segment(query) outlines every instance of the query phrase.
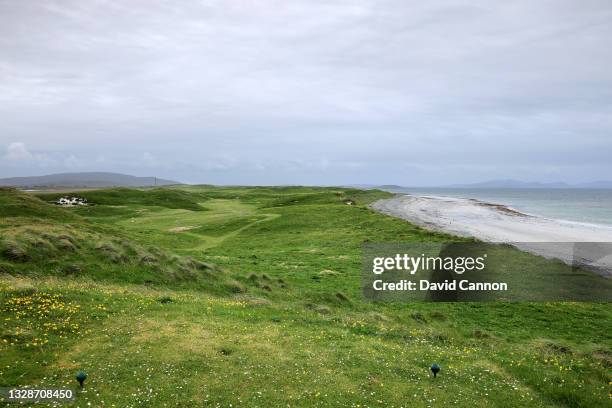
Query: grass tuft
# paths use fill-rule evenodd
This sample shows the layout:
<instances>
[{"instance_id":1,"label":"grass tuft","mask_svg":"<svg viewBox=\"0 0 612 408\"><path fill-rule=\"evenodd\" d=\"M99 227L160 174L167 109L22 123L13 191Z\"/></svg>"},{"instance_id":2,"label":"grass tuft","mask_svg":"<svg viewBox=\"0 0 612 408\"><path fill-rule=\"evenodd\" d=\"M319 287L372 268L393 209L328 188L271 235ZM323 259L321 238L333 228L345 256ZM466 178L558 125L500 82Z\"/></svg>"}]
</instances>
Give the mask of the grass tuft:
<instances>
[{"instance_id":1,"label":"grass tuft","mask_svg":"<svg viewBox=\"0 0 612 408\"><path fill-rule=\"evenodd\" d=\"M600 349L593 351L591 354L592 358L599 363L604 367L607 369L612 369L612 352L608 349Z\"/></svg>"},{"instance_id":2,"label":"grass tuft","mask_svg":"<svg viewBox=\"0 0 612 408\"><path fill-rule=\"evenodd\" d=\"M82 272L82 268L80 265L76 264L67 264L63 269L64 274L67 275L76 275L81 273Z\"/></svg>"},{"instance_id":3,"label":"grass tuft","mask_svg":"<svg viewBox=\"0 0 612 408\"><path fill-rule=\"evenodd\" d=\"M444 321L447 320L447 316L443 313L439 311L435 310L431 312L430 311L429 315L432 320Z\"/></svg>"},{"instance_id":4,"label":"grass tuft","mask_svg":"<svg viewBox=\"0 0 612 408\"><path fill-rule=\"evenodd\" d=\"M149 254L145 254L140 257L139 262L142 265L154 265L158 263L158 259L154 256Z\"/></svg>"},{"instance_id":5,"label":"grass tuft","mask_svg":"<svg viewBox=\"0 0 612 408\"><path fill-rule=\"evenodd\" d=\"M572 354L572 351L570 347L566 345L561 344L554 342L546 342L543 346L542 348L544 352L555 354Z\"/></svg>"},{"instance_id":6,"label":"grass tuft","mask_svg":"<svg viewBox=\"0 0 612 408\"><path fill-rule=\"evenodd\" d=\"M424 314L420 312L415 312L410 315L410 316L412 319L419 323L424 324L428 323L428 321Z\"/></svg>"},{"instance_id":7,"label":"grass tuft","mask_svg":"<svg viewBox=\"0 0 612 408\"><path fill-rule=\"evenodd\" d=\"M230 346L223 346L219 348L218 351L221 355L228 356L234 353L235 352L235 348Z\"/></svg>"},{"instance_id":8,"label":"grass tuft","mask_svg":"<svg viewBox=\"0 0 612 408\"><path fill-rule=\"evenodd\" d=\"M231 293L243 293L247 291L245 286L238 282L239 281L232 280L228 280L224 285L225 289Z\"/></svg>"},{"instance_id":9,"label":"grass tuft","mask_svg":"<svg viewBox=\"0 0 612 408\"><path fill-rule=\"evenodd\" d=\"M328 269L327 269L320 271L317 276L320 277L325 277L338 276L342 274L340 272Z\"/></svg>"},{"instance_id":10,"label":"grass tuft","mask_svg":"<svg viewBox=\"0 0 612 408\"><path fill-rule=\"evenodd\" d=\"M25 246L19 242L13 241L4 240L2 243L2 248L1 252L3 257L11 261L18 262L26 262L31 258Z\"/></svg>"},{"instance_id":11,"label":"grass tuft","mask_svg":"<svg viewBox=\"0 0 612 408\"><path fill-rule=\"evenodd\" d=\"M377 322L387 322L390 320L387 316L382 313L371 311L373 312L368 313L368 317L373 320Z\"/></svg>"},{"instance_id":12,"label":"grass tuft","mask_svg":"<svg viewBox=\"0 0 612 408\"><path fill-rule=\"evenodd\" d=\"M74 252L78 249L77 248L70 240L66 239L59 239L56 244L56 246L59 250L64 251Z\"/></svg>"},{"instance_id":13,"label":"grass tuft","mask_svg":"<svg viewBox=\"0 0 612 408\"><path fill-rule=\"evenodd\" d=\"M473 329L472 335L474 338L481 339L487 339L492 337L492 335L486 331L479 329L475 329L474 331Z\"/></svg>"},{"instance_id":14,"label":"grass tuft","mask_svg":"<svg viewBox=\"0 0 612 408\"><path fill-rule=\"evenodd\" d=\"M342 302L350 302L350 300L347 295L346 295L342 292L336 292L335 295L336 299L337 299Z\"/></svg>"},{"instance_id":15,"label":"grass tuft","mask_svg":"<svg viewBox=\"0 0 612 408\"><path fill-rule=\"evenodd\" d=\"M15 269L14 266L8 263L2 262L0 262L0 274L6 274L11 275L15 273Z\"/></svg>"},{"instance_id":16,"label":"grass tuft","mask_svg":"<svg viewBox=\"0 0 612 408\"><path fill-rule=\"evenodd\" d=\"M324 315L328 315L332 313L332 312L331 308L325 305L323 305L308 303L307 305L306 303L306 308L313 311L314 312Z\"/></svg>"}]
</instances>

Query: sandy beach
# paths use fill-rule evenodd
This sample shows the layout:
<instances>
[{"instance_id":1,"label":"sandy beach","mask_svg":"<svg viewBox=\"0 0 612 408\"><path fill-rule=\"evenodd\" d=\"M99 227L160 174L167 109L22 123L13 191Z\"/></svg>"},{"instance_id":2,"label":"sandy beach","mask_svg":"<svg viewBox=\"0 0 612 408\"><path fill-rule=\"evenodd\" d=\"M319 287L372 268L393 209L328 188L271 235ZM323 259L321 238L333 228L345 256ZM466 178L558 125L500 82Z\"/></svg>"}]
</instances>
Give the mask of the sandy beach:
<instances>
[{"instance_id":1,"label":"sandy beach","mask_svg":"<svg viewBox=\"0 0 612 408\"><path fill-rule=\"evenodd\" d=\"M488 242L511 243L519 248L543 256L557 258L567 263L584 265L608 277L612 277L612 226L599 225L551 219L523 213L500 204L488 203L472 199L431 196L400 195L390 199L380 200L372 204L372 208L385 214L404 219L428 229L450 233L455 235L472 237Z\"/></svg>"}]
</instances>

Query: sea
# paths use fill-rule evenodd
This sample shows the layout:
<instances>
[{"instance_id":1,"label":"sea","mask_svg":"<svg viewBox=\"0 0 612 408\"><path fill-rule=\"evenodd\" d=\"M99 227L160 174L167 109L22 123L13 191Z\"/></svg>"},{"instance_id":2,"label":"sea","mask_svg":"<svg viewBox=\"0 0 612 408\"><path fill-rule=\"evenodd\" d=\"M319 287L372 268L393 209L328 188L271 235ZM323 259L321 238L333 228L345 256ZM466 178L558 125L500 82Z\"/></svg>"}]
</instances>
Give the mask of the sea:
<instances>
[{"instance_id":1,"label":"sea","mask_svg":"<svg viewBox=\"0 0 612 408\"><path fill-rule=\"evenodd\" d=\"M612 225L612 189L597 189L547 188L543 189L533 188L420 188L403 187L387 191L419 195L444 196L462 198L471 198L490 203L502 204L525 213L555 219L594 224Z\"/></svg>"}]
</instances>

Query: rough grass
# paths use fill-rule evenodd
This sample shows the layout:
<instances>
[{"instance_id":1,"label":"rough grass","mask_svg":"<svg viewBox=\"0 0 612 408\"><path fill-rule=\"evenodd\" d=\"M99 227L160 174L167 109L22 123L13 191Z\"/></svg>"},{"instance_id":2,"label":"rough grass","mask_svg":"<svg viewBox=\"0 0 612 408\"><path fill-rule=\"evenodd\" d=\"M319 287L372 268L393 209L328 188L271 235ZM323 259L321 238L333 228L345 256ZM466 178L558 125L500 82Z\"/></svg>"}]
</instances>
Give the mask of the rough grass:
<instances>
[{"instance_id":1,"label":"rough grass","mask_svg":"<svg viewBox=\"0 0 612 408\"><path fill-rule=\"evenodd\" d=\"M122 206L133 205L156 206L174 209L184 209L194 211L203 211L204 209L198 203L207 199L202 195L181 190L161 188L142 189L114 188L110 189L76 192L74 194L87 199L88 203L92 205L104 205L109 206L118 205ZM50 193L40 195L41 198L49 202L52 202L67 194ZM86 206L82 211L86 214L90 210Z\"/></svg>"},{"instance_id":2,"label":"rough grass","mask_svg":"<svg viewBox=\"0 0 612 408\"><path fill-rule=\"evenodd\" d=\"M361 245L364 241L445 241L452 239L370 211L366 205L387 193L335 188L258 188L186 186L166 189L202 203L208 211L173 208L142 198L141 189L121 201L121 191L105 196L111 203L64 210L35 200L39 209L23 215L0 205L0 322L0 374L3 384L75 387L74 375L80 368L89 373L84 392L78 391L76 406L168 406L366 406L563 407L606 406L609 402L612 311L607 303L449 303L376 304L364 301L360 291ZM11 190L1 203L30 200ZM434 361L443 367L435 381L427 369ZM199 226L200 230L167 231L172 227ZM47 211L63 216L40 217Z\"/></svg>"},{"instance_id":3,"label":"rough grass","mask_svg":"<svg viewBox=\"0 0 612 408\"><path fill-rule=\"evenodd\" d=\"M70 276L76 278L84 277L100 281L125 282L153 285L174 285L178 287L198 288L208 292L224 293L224 279L232 279L223 269L210 262L204 262L185 255L177 255L165 249L134 241L119 230L107 227L99 228L78 216L68 214L67 218L73 221L69 224L58 222L56 217L41 219L37 215L45 213L44 207L50 207L50 213L55 210L66 211L34 198L36 204L42 208L27 223L22 215L12 217L12 208L4 213L4 207L0 207L1 214L7 214L0 226L0 257L3 273L14 275L24 275L36 277L49 276ZM12 190L4 190L3 202L15 202L28 201L28 195Z\"/></svg>"},{"instance_id":4,"label":"rough grass","mask_svg":"<svg viewBox=\"0 0 612 408\"><path fill-rule=\"evenodd\" d=\"M62 208L48 205L42 200L32 195L20 193L16 190L11 188L0 187L0 207L2 217L23 217L32 218L32 217L62 221L73 221L78 218L73 213Z\"/></svg>"}]
</instances>

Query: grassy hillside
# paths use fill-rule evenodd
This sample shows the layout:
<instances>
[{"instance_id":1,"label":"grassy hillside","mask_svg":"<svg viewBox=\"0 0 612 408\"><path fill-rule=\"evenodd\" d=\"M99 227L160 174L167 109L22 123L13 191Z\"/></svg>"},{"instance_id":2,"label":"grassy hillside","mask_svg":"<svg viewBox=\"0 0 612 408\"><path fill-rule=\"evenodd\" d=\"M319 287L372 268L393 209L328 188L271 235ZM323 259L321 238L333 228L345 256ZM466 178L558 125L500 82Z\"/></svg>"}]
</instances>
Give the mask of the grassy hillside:
<instances>
[{"instance_id":1,"label":"grassy hillside","mask_svg":"<svg viewBox=\"0 0 612 408\"><path fill-rule=\"evenodd\" d=\"M389 193L339 188L178 186L170 188L141 190L116 189L82 192L92 206L64 209L49 204L57 196L43 195L38 198L7 189L0 190L0 375L3 385L75 386L74 373L82 368L90 375L75 405L136 407L163 406L447 406L601 406L609 403L612 311L608 303L447 303L376 304L364 301L360 292L361 248L362 242L438 241L461 240L422 229L367 209L369 203ZM435 361L444 368L435 381L427 369Z\"/></svg>"},{"instance_id":2,"label":"grassy hillside","mask_svg":"<svg viewBox=\"0 0 612 408\"><path fill-rule=\"evenodd\" d=\"M34 196L22 193L18 193L16 189L0 187L0 209L2 218L14 218L11 220L3 220L7 224L15 224L19 218L26 218L25 223L33 223L35 218L42 219L43 223L48 220L53 221L71 221L76 218L73 213L62 208L48 205L45 202Z\"/></svg>"},{"instance_id":3,"label":"grassy hillside","mask_svg":"<svg viewBox=\"0 0 612 408\"><path fill-rule=\"evenodd\" d=\"M181 209L185 209L195 211L200 211L203 209L198 205L198 201L202 199L201 195L184 191L161 188L143 189L113 188L114 189L97 190L74 192L79 196L85 198L89 201L98 205L117 206L137 205L146 206L157 206L166 208ZM50 194L41 195L46 201L54 201L58 198L67 195L64 193Z\"/></svg>"}]
</instances>

